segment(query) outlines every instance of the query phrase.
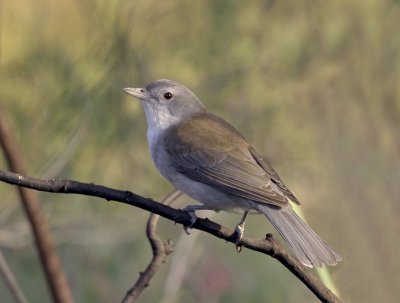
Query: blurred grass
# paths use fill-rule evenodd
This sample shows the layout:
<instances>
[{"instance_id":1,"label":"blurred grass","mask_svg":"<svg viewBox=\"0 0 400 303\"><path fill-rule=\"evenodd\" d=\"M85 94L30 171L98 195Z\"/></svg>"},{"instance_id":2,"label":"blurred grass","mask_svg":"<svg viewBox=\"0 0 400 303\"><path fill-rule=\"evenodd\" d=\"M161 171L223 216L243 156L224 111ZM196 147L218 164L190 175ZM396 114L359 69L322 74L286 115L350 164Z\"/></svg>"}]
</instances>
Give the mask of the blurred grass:
<instances>
[{"instance_id":1,"label":"blurred grass","mask_svg":"<svg viewBox=\"0 0 400 303\"><path fill-rule=\"evenodd\" d=\"M345 302L395 302L399 295L400 271L398 231L400 163L399 159L400 81L400 10L398 1L231 1L93 1L3 1L0 10L0 101L7 109L31 173L38 173L56 155L55 165L62 163L55 178L69 178L128 189L153 198L162 197L171 187L157 172L150 161L145 140L146 127L140 106L120 91L127 85L142 85L157 78L171 78L184 83L200 97L209 109L231 121L259 150L267 155L288 185L303 202L303 210L311 226L342 253L345 260L332 270L334 280ZM120 300L149 258L149 248L144 236L146 213L126 206L75 196L59 196L42 194L77 302L107 302ZM248 252L237 255L232 247L204 235L199 239L207 248L204 258L212 256L230 282L212 293L198 292L210 273L199 269L202 263L192 265L199 271L200 279L187 278L182 288L181 302L211 301L226 302L258 301L285 302L311 302L316 300L302 285L273 260ZM10 231L18 248L5 248L5 253L32 302L49 302L35 254L26 235L14 229L24 218L17 210L0 222L0 234ZM167 263L142 298L143 302L161 300ZM261 216L253 216L248 224L247 234L260 237L271 229ZM0 213L16 202L12 187L0 184ZM161 222L162 236L176 239L181 229L168 222ZM232 227L238 219L235 215L219 214L213 218ZM78 144L71 144L73 134L82 129ZM74 145L73 152L60 154L66 147ZM0 294L8 293L0 283Z\"/></svg>"}]
</instances>

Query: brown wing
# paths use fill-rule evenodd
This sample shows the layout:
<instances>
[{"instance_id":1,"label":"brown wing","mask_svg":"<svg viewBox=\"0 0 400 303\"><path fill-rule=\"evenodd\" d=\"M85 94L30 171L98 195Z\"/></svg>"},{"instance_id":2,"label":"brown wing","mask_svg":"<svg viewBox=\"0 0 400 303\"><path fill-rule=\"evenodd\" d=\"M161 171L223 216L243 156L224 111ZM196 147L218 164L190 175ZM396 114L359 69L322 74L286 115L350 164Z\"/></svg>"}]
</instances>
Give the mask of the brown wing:
<instances>
[{"instance_id":1,"label":"brown wing","mask_svg":"<svg viewBox=\"0 0 400 303\"><path fill-rule=\"evenodd\" d=\"M257 162L268 174L271 179L282 191L291 201L299 205L300 205L300 203L296 196L288 189L282 181L277 173L269 163L254 147L250 146L249 149L250 152L253 156Z\"/></svg>"},{"instance_id":2,"label":"brown wing","mask_svg":"<svg viewBox=\"0 0 400 303\"><path fill-rule=\"evenodd\" d=\"M264 169L257 162L249 150L249 145L236 130L223 120L214 116L198 116L187 122L183 122L169 130L163 141L167 151L171 158L171 163L177 171L196 181L204 183L219 189L229 194L252 200L256 202L270 204L281 207L289 204L283 192Z\"/></svg>"}]
</instances>

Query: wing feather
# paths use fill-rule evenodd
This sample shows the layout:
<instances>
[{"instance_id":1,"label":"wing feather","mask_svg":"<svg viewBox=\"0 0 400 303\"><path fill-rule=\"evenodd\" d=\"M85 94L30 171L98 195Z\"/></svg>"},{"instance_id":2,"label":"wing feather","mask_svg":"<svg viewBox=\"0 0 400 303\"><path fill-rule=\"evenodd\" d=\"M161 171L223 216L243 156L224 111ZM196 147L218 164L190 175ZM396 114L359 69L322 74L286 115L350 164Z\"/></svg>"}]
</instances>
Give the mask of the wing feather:
<instances>
[{"instance_id":1,"label":"wing feather","mask_svg":"<svg viewBox=\"0 0 400 303\"><path fill-rule=\"evenodd\" d=\"M288 189L282 181L277 173L269 163L254 147L250 146L249 150L257 162L269 175L271 179L282 191L291 201L299 205L300 205L300 203L296 196Z\"/></svg>"},{"instance_id":2,"label":"wing feather","mask_svg":"<svg viewBox=\"0 0 400 303\"><path fill-rule=\"evenodd\" d=\"M182 123L170 129L164 139L163 143L170 156L172 166L179 172L193 180L207 184L227 193L257 202L281 207L288 204L285 191L270 177L270 173L263 168L256 160L249 149L250 147L240 134L222 119L208 115L199 119L192 119L186 123Z\"/></svg>"}]
</instances>

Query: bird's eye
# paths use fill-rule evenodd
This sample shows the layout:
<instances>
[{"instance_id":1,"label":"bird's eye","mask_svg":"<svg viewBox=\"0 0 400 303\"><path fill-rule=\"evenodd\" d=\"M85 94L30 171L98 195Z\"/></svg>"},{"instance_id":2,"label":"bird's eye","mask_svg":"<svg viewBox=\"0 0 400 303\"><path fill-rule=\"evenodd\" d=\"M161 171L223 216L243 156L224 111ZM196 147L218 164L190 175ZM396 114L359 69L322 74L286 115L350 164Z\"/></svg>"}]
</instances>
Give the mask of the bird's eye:
<instances>
[{"instance_id":1,"label":"bird's eye","mask_svg":"<svg viewBox=\"0 0 400 303\"><path fill-rule=\"evenodd\" d=\"M167 100L173 99L172 98L173 96L171 92L167 92L164 94L164 98Z\"/></svg>"}]
</instances>

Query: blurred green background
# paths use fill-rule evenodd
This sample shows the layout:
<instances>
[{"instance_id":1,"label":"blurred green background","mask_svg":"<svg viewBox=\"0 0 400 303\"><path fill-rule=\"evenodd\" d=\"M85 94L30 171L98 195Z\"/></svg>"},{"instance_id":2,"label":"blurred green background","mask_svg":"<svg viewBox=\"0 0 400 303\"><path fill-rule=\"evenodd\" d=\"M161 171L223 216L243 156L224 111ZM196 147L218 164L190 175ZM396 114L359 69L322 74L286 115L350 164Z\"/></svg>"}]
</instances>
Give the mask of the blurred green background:
<instances>
[{"instance_id":1,"label":"blurred green background","mask_svg":"<svg viewBox=\"0 0 400 303\"><path fill-rule=\"evenodd\" d=\"M46 178L67 178L130 190L147 197L159 199L173 188L156 171L150 159L145 138L146 125L140 104L120 91L125 86L142 86L155 79L166 78L180 81L193 90L210 110L227 119L269 158L283 179L303 203L303 210L311 226L343 255L344 260L330 272L345 302L397 302L400 295L400 219L400 1L183 1L92 1L20 1L2 0L0 6L0 104L5 108L31 175ZM148 212L121 204L72 195L40 194L44 209L49 219L76 302L119 302L150 259L150 249L144 234ZM317 302L316 298L284 268L271 258L246 250L238 255L232 245L205 234L182 235L181 227L162 219L159 225L163 239L172 238L177 248L140 298L141 302ZM20 209L14 187L0 183L0 247L31 302L51 302L25 218ZM262 237L273 229L262 216L252 216L248 221L247 236ZM232 228L239 219L239 215L204 213L210 218ZM13 302L8 291L0 279L0 302ZM174 206L181 207L190 201L182 197ZM6 166L4 159L0 159L1 168Z\"/></svg>"}]
</instances>

